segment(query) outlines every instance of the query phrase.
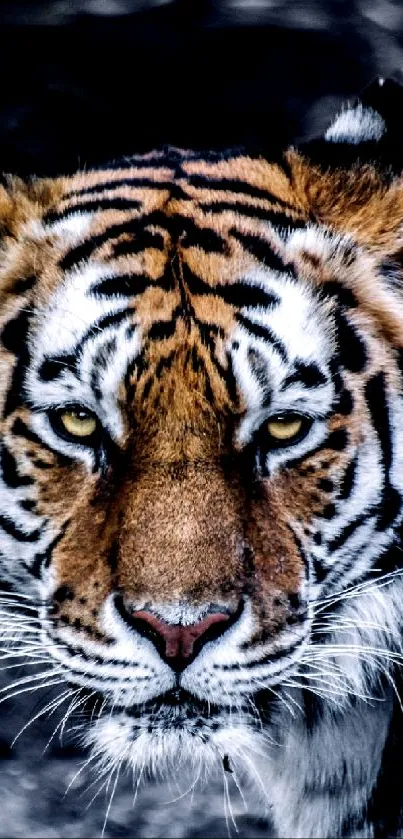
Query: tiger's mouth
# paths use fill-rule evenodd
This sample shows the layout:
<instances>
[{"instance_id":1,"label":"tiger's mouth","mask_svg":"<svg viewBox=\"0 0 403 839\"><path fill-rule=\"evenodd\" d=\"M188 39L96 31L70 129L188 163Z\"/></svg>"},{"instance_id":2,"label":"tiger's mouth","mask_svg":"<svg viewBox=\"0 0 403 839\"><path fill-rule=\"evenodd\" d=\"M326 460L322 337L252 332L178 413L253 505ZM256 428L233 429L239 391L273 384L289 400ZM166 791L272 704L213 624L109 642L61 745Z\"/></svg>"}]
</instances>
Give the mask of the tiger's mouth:
<instances>
[{"instance_id":1,"label":"tiger's mouth","mask_svg":"<svg viewBox=\"0 0 403 839\"><path fill-rule=\"evenodd\" d=\"M224 719L232 718L233 710L210 701L200 699L188 691L182 688L176 688L167 691L154 698L142 703L130 705L120 705L116 703L106 703L104 695L89 691L84 713L91 721L98 716L102 718L109 717L124 717L136 726L137 723L143 727L146 720L149 735L153 731L166 732L179 730L194 732L199 732L203 729L212 732L219 729ZM250 704L241 705L237 703L236 712L237 718L244 717L250 727L261 726L262 722L262 715L268 720L273 703L274 697L269 691L261 691L255 697L253 705L254 713L252 713Z\"/></svg>"},{"instance_id":2,"label":"tiger's mouth","mask_svg":"<svg viewBox=\"0 0 403 839\"><path fill-rule=\"evenodd\" d=\"M222 715L225 709L219 705L206 700L202 700L183 688L173 688L143 703L128 705L124 705L114 702L109 703L105 702L105 696L101 693L95 693L88 689L83 689L83 694L87 694L84 711L85 715L92 719L97 716L108 715L118 715L122 714L133 720L142 720L146 717L152 727L153 723L159 727L166 719L167 724L179 726L181 722L185 723L191 720L208 721Z\"/></svg>"},{"instance_id":3,"label":"tiger's mouth","mask_svg":"<svg viewBox=\"0 0 403 839\"><path fill-rule=\"evenodd\" d=\"M223 713L223 708L218 705L199 699L189 692L181 688L170 690L152 700L150 700L142 705L136 705L123 709L127 716L133 719L140 719L146 715L151 725L154 720L157 724L165 717L170 720L170 724L184 722L197 719L202 720L209 720Z\"/></svg>"}]
</instances>

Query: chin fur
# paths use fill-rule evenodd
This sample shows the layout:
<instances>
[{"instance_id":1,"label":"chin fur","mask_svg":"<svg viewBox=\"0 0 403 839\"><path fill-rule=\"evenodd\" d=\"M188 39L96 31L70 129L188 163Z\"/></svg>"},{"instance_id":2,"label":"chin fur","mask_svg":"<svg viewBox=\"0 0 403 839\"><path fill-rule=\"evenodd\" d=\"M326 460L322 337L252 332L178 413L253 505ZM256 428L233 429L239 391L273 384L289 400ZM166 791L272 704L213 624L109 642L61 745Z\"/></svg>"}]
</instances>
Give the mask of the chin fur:
<instances>
[{"instance_id":1,"label":"chin fur","mask_svg":"<svg viewBox=\"0 0 403 839\"><path fill-rule=\"evenodd\" d=\"M267 736L256 730L249 724L247 715L235 714L202 720L198 718L184 720L175 710L162 714L159 722L150 716L134 717L124 711L101 717L86 731L86 744L90 747L93 761L97 766L100 778L109 777L121 767L129 768L133 775L134 786L137 790L143 780L150 778L170 782L180 795L185 795L199 785L221 776L226 796L230 786L240 795L246 808L257 808L263 814L269 809L260 764L267 759Z\"/></svg>"}]
</instances>

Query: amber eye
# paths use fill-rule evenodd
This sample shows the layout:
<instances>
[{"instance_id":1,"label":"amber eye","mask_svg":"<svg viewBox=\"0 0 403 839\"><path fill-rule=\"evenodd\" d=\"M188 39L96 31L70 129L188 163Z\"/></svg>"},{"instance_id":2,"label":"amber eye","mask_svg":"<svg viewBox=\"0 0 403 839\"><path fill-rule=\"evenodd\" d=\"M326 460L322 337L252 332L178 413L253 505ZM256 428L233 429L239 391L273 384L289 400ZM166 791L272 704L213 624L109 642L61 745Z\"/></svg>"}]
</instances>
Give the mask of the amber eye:
<instances>
[{"instance_id":1,"label":"amber eye","mask_svg":"<svg viewBox=\"0 0 403 839\"><path fill-rule=\"evenodd\" d=\"M275 445L286 445L301 439L308 431L311 424L310 420L306 417L293 413L287 413L275 416L269 419L266 427Z\"/></svg>"},{"instance_id":2,"label":"amber eye","mask_svg":"<svg viewBox=\"0 0 403 839\"><path fill-rule=\"evenodd\" d=\"M52 421L56 431L66 437L79 439L87 443L94 435L97 430L98 424L96 417L91 412L79 407L73 407L53 412Z\"/></svg>"}]
</instances>

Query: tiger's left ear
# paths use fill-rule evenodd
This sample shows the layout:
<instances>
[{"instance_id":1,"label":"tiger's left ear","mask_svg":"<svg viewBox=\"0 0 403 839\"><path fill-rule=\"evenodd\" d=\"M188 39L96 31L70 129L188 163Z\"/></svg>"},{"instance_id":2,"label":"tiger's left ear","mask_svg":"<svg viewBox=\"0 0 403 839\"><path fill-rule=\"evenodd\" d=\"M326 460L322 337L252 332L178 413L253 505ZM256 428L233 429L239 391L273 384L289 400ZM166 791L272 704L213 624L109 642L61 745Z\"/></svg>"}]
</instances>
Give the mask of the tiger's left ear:
<instances>
[{"instance_id":1,"label":"tiger's left ear","mask_svg":"<svg viewBox=\"0 0 403 839\"><path fill-rule=\"evenodd\" d=\"M395 174L403 172L403 87L392 79L378 78L367 87L356 101L346 105L333 121L322 137L303 144L299 148L309 160L327 168L350 167L356 162L364 163L374 163L377 168L386 168Z\"/></svg>"}]
</instances>

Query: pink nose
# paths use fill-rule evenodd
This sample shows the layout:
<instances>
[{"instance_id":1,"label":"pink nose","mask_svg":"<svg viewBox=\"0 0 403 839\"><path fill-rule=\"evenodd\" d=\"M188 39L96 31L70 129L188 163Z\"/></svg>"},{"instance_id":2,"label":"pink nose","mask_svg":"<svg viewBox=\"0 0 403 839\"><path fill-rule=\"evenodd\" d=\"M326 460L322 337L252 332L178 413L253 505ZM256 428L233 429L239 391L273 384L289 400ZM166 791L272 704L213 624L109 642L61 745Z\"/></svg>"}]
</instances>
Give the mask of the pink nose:
<instances>
[{"instance_id":1,"label":"pink nose","mask_svg":"<svg viewBox=\"0 0 403 839\"><path fill-rule=\"evenodd\" d=\"M169 624L158 618L147 610L132 611L132 623L138 631L147 636L155 643L161 655L173 669L180 671L184 669L195 655L194 645L197 641L197 652L203 644L219 636L224 630L224 626L230 619L230 615L219 612L213 612L196 624L189 625Z\"/></svg>"}]
</instances>

